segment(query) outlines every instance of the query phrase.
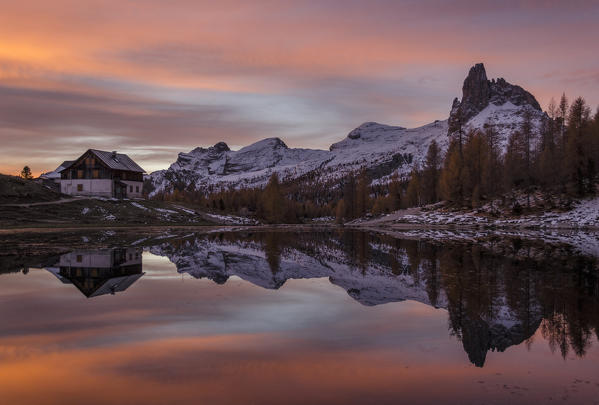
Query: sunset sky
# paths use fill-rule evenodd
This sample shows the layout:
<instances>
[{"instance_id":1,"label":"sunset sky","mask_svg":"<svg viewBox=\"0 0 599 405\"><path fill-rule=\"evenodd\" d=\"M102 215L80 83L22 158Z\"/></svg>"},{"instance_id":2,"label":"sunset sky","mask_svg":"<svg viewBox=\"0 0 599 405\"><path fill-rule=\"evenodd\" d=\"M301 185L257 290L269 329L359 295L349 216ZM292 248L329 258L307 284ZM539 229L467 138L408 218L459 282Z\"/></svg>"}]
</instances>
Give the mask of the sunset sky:
<instances>
[{"instance_id":1,"label":"sunset sky","mask_svg":"<svg viewBox=\"0 0 599 405\"><path fill-rule=\"evenodd\" d=\"M266 137L278 136L291 147L326 148L363 122L372 121L411 127L447 117L452 99L461 95L461 84L471 65L484 61L489 77L502 77L531 91L545 108L551 97L565 92L571 97L582 95L594 110L599 103L599 1L465 1L421 0L319 1L78 0L0 1L0 172L15 174L27 163L35 174L55 168L61 161L77 157L89 147L127 153L149 172L169 166L179 152L224 141L233 149Z\"/></svg>"}]
</instances>

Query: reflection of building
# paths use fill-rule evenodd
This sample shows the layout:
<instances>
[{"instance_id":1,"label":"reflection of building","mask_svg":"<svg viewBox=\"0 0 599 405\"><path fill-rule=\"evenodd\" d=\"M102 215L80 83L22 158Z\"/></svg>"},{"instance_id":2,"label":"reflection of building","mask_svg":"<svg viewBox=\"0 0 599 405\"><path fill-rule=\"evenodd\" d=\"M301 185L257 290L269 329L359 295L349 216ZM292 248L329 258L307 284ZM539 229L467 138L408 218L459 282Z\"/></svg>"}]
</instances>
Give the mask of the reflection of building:
<instances>
[{"instance_id":1,"label":"reflection of building","mask_svg":"<svg viewBox=\"0 0 599 405\"><path fill-rule=\"evenodd\" d=\"M117 249L91 250L75 251L62 255L54 267L46 269L54 274L64 283L72 283L87 297L92 297L124 291L142 276L142 248L119 248Z\"/></svg>"}]
</instances>

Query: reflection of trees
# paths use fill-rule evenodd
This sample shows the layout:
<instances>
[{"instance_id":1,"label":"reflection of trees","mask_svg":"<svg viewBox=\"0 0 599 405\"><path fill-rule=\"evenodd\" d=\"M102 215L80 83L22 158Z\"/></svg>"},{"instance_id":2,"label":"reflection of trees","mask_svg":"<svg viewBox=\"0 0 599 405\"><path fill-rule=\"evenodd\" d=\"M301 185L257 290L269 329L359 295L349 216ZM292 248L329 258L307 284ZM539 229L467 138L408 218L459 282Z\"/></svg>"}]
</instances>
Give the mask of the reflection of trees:
<instances>
[{"instance_id":1,"label":"reflection of trees","mask_svg":"<svg viewBox=\"0 0 599 405\"><path fill-rule=\"evenodd\" d=\"M379 281L388 278L389 283L413 289L424 303L447 308L449 316L449 329L462 343L471 361L478 366L483 366L488 350L502 351L511 346L529 342L540 325L542 335L547 339L552 350L559 351L564 356L571 352L582 357L587 351L593 335L599 332L599 289L596 260L576 254L564 247L519 239L492 238L475 242L431 242L349 230L313 232L292 232L279 230L275 232L224 233L217 236L208 236L218 242L263 248L268 266L263 269L277 275L277 283L283 283L285 277L302 277L302 265L288 267L283 275L280 270L282 260L291 261L293 257L286 254L296 251L315 259L323 268L315 273L326 275L331 263L336 272L345 267L351 273L356 268L368 285L368 277L376 276ZM351 296L360 297L361 284L352 277ZM226 270L233 273L236 261L229 266L227 260L230 250L223 250ZM401 300L405 296L385 296L391 289L382 294L386 301ZM208 269L208 277L215 277ZM372 294L376 287L370 286Z\"/></svg>"},{"instance_id":2,"label":"reflection of trees","mask_svg":"<svg viewBox=\"0 0 599 405\"><path fill-rule=\"evenodd\" d=\"M582 357L588 349L594 331L599 336L599 289L596 260L575 254L562 248L536 244L518 239L495 241L486 245L458 243L442 244L411 240L403 240L362 233L375 246L381 243L388 247L387 252L372 250L368 252L368 263L386 265L392 276L411 274L415 285L423 284L431 305L438 305L442 290L446 298L451 332L459 338L473 363L482 367L488 350L504 351L509 346L528 341L539 327L553 350L559 349L564 357L570 350ZM343 234L343 239L353 261L358 256L354 247L363 243L359 236ZM408 266L403 265L407 258Z\"/></svg>"},{"instance_id":3,"label":"reflection of trees","mask_svg":"<svg viewBox=\"0 0 599 405\"><path fill-rule=\"evenodd\" d=\"M594 329L596 335L599 331L599 279L597 275L597 264L595 260L583 258L579 256L563 262L561 266L568 266L568 271L559 271L552 269L545 277L541 294L544 304L544 319L541 329L543 336L548 340L552 351L559 351L564 358L571 350L576 356L583 357L589 347Z\"/></svg>"},{"instance_id":4,"label":"reflection of trees","mask_svg":"<svg viewBox=\"0 0 599 405\"><path fill-rule=\"evenodd\" d=\"M279 270L280 266L280 257L282 249L284 243L281 239L286 234L280 233L270 232L265 234L264 243L264 248L266 259L269 265L272 274L276 274Z\"/></svg>"},{"instance_id":5,"label":"reflection of trees","mask_svg":"<svg viewBox=\"0 0 599 405\"><path fill-rule=\"evenodd\" d=\"M445 247L441 261L441 271L443 279L443 287L447 295L451 329L462 341L472 361L481 367L484 362L484 354L488 350L503 350L511 345L518 344L532 336L541 323L542 334L548 340L552 350L559 349L564 357L570 349L578 356L584 355L590 343L593 330L598 331L597 316L598 305L597 282L597 269L595 260L579 256L574 259L570 256L562 258L554 252L545 259L532 259L527 247L516 247L516 254L511 256L500 256L473 246ZM509 312L511 320L504 317Z\"/></svg>"},{"instance_id":6,"label":"reflection of trees","mask_svg":"<svg viewBox=\"0 0 599 405\"><path fill-rule=\"evenodd\" d=\"M444 249L440 258L440 265L442 285L447 297L447 307L449 314L450 329L457 337L461 339L471 361L478 366L483 366L487 350L503 350L508 346L514 343L509 335L494 322L494 315L501 310L502 301L498 297L499 284L496 264L479 247L454 245Z\"/></svg>"}]
</instances>

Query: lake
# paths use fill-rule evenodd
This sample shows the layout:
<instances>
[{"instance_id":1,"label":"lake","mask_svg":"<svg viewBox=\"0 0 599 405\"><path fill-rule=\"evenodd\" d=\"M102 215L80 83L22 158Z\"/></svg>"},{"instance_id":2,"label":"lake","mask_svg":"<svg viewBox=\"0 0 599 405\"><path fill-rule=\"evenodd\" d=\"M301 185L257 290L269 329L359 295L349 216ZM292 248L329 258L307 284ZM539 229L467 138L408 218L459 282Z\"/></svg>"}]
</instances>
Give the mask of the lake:
<instances>
[{"instance_id":1,"label":"lake","mask_svg":"<svg viewBox=\"0 0 599 405\"><path fill-rule=\"evenodd\" d=\"M261 230L175 230L53 231L0 236L0 402L8 404L351 404L460 404L599 403L599 266L597 259L599 240L595 234L531 235L418 230L390 233L322 228Z\"/></svg>"}]
</instances>

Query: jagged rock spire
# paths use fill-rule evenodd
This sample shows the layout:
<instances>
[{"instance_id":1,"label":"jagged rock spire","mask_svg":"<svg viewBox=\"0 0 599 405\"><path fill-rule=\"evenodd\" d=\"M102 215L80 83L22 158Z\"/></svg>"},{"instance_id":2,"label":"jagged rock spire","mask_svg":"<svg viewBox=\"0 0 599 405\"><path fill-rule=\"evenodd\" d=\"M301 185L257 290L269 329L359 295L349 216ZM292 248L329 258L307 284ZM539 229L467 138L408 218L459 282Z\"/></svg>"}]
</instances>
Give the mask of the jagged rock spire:
<instances>
[{"instance_id":1,"label":"jagged rock spire","mask_svg":"<svg viewBox=\"0 0 599 405\"><path fill-rule=\"evenodd\" d=\"M491 103L498 105L502 105L509 102L517 106L523 106L527 105L541 112L541 108L534 96L519 86L510 84L502 78L490 80L487 77L484 65L481 63L477 63L470 69L467 77L465 78L462 89L462 97L461 101L456 98L453 102L449 120L449 135L454 133L471 118L487 107Z\"/></svg>"},{"instance_id":2,"label":"jagged rock spire","mask_svg":"<svg viewBox=\"0 0 599 405\"><path fill-rule=\"evenodd\" d=\"M483 63L479 63L471 68L468 75L464 81L462 89L463 95L462 100L462 104L466 103L480 111L487 106L490 98L490 83L487 78L485 69Z\"/></svg>"}]
</instances>

